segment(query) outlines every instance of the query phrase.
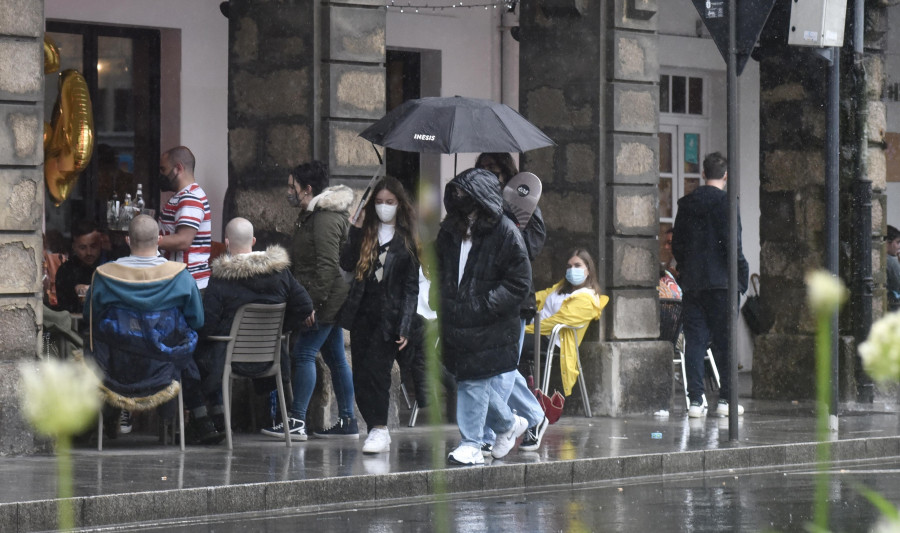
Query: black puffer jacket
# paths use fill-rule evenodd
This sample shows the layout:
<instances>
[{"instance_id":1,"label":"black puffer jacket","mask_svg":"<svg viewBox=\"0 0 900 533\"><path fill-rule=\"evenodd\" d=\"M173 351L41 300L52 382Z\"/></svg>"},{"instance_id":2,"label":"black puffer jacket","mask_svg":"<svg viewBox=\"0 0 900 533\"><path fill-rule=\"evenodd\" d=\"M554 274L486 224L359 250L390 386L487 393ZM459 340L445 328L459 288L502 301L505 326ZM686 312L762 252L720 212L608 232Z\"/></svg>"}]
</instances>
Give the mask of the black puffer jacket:
<instances>
[{"instance_id":1,"label":"black puffer jacket","mask_svg":"<svg viewBox=\"0 0 900 533\"><path fill-rule=\"evenodd\" d=\"M418 293L418 275L419 263L415 255L410 253L400 235L396 233L388 248L381 285L385 297L383 303L381 318L381 328L385 341L397 340L399 336L409 338L412 320L416 312ZM348 330L352 328L365 290L366 280L359 281L354 278L351 283L349 293L339 316L341 326ZM364 231L352 225L349 231L349 238L341 253L340 260L341 268L345 271L354 273L358 262Z\"/></svg>"},{"instance_id":2,"label":"black puffer jacket","mask_svg":"<svg viewBox=\"0 0 900 533\"><path fill-rule=\"evenodd\" d=\"M445 366L461 380L484 379L515 369L518 358L518 341L520 329L520 306L530 289L531 269L526 248L520 231L503 213L499 183L494 175L484 170L470 169L457 176L446 186L444 201L449 214L442 224L436 240L439 281L431 286L440 292L441 339ZM459 220L454 216L453 191L457 188L462 189L481 206L481 214L472 227L472 244L461 280L459 274L461 234L455 229Z\"/></svg>"},{"instance_id":3,"label":"black puffer jacket","mask_svg":"<svg viewBox=\"0 0 900 533\"><path fill-rule=\"evenodd\" d=\"M225 356L226 342L205 341L206 336L223 336L229 334L235 314L240 306L250 303L274 304L287 303L284 325L284 331L296 331L313 310L312 300L307 292L292 275L287 250L274 244L264 252L220 256L213 263L210 281L203 298L206 320L199 332L201 338L194 356L202 372L204 392L216 390L221 384ZM252 371L241 373L252 375Z\"/></svg>"},{"instance_id":4,"label":"black puffer jacket","mask_svg":"<svg viewBox=\"0 0 900 533\"><path fill-rule=\"evenodd\" d=\"M680 274L679 284L685 290L727 289L729 276L727 251L728 237L728 207L727 192L716 187L705 185L677 201L679 208L673 231L672 252L678 264ZM738 219L738 277L739 289L742 294L747 291L749 267L742 253L740 216Z\"/></svg>"}]
</instances>

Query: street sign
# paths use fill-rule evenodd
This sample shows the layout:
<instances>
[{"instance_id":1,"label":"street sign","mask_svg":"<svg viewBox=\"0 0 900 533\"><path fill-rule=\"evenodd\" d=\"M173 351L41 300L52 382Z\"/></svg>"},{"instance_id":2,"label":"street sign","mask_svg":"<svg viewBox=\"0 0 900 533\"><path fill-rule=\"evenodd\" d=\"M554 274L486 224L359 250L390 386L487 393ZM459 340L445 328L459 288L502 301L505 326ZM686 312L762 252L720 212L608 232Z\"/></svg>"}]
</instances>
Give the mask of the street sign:
<instances>
[{"instance_id":1,"label":"street sign","mask_svg":"<svg viewBox=\"0 0 900 533\"><path fill-rule=\"evenodd\" d=\"M741 74L774 5L776 0L736 0L737 8L736 16L737 22L736 36L737 58L737 75ZM728 62L728 17L726 0L692 0L704 24L710 33L723 58Z\"/></svg>"}]
</instances>

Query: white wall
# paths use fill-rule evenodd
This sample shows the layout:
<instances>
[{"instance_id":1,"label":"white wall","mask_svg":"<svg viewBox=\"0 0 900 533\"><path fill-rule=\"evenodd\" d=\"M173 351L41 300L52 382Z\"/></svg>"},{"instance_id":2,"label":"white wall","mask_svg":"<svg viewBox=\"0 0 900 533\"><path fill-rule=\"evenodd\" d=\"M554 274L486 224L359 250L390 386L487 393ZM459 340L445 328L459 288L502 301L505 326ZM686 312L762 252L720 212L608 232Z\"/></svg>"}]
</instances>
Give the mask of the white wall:
<instances>
[{"instance_id":1,"label":"white wall","mask_svg":"<svg viewBox=\"0 0 900 533\"><path fill-rule=\"evenodd\" d=\"M398 48L414 50L435 50L441 52L441 96L463 96L492 99L517 108L517 87L509 87L509 79L518 80L518 45L507 35L503 42L505 49L501 59L500 44L502 9L466 9L420 10L420 14L407 9L403 14L397 9L388 9L386 28L386 44L388 48ZM443 155L440 162L442 181L446 182L454 176L454 156ZM457 171L473 167L477 154L458 154ZM501 85L506 85L505 100L501 92ZM501 77L502 70L507 70L507 76Z\"/></svg>"},{"instance_id":2,"label":"white wall","mask_svg":"<svg viewBox=\"0 0 900 533\"><path fill-rule=\"evenodd\" d=\"M198 161L195 177L207 193L211 206L213 221L213 239L221 240L222 206L228 180L227 118L228 42L228 23L218 8L222 0L154 0L150 2L142 0L45 0L45 15L47 19L111 24L175 30L180 32L180 116L172 116L170 102L162 101L161 116L162 151L180 143L192 149ZM163 60L163 92L172 81L166 65L178 65L179 61L167 62ZM163 50L173 41L165 39L173 32L163 32ZM174 122L181 124L176 133L170 125ZM172 138L177 132L178 138Z\"/></svg>"}]
</instances>

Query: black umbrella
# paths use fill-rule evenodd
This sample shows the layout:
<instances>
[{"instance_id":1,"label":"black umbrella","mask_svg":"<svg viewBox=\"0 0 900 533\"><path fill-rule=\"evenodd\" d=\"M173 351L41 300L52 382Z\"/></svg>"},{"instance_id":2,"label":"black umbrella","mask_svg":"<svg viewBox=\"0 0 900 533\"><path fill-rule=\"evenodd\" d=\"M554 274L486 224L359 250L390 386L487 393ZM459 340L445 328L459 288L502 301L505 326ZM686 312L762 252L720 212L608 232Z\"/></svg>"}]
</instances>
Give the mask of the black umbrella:
<instances>
[{"instance_id":1,"label":"black umbrella","mask_svg":"<svg viewBox=\"0 0 900 533\"><path fill-rule=\"evenodd\" d=\"M393 149L412 152L452 153L499 152L523 152L543 147L555 145L553 141L516 111L506 105L488 100L455 96L457 97L431 97L409 100L388 113L384 117L362 132L361 137L375 144Z\"/></svg>"}]
</instances>

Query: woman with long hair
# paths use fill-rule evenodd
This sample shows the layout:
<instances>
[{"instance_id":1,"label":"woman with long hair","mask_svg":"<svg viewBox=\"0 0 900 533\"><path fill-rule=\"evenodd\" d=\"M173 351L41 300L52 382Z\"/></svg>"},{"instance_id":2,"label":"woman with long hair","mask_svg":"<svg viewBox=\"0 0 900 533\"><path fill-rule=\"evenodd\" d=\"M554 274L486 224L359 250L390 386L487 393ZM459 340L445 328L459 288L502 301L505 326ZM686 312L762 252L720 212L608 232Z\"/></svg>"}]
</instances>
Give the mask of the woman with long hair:
<instances>
[{"instance_id":1,"label":"woman with long hair","mask_svg":"<svg viewBox=\"0 0 900 533\"><path fill-rule=\"evenodd\" d=\"M306 417L308 406L316 384L316 356L319 351L329 368L339 411L339 420L328 429L316 431L315 436L322 438L358 438L357 422L354 415L354 396L352 384L352 373L345 356L343 331L336 321L349 289L340 272L339 261L340 250L346 239L349 208L353 201L353 192L344 185L329 186L328 166L318 160L296 166L288 178L288 203L300 209L290 250L292 273L308 291L315 309L304 325L308 328L299 333L291 355L294 365L292 380L293 399L290 409L289 428L292 440L307 441ZM283 437L283 426L278 424L262 430L263 434L278 438Z\"/></svg>"},{"instance_id":2,"label":"woman with long hair","mask_svg":"<svg viewBox=\"0 0 900 533\"><path fill-rule=\"evenodd\" d=\"M585 326L599 317L609 300L608 296L602 294L597 278L595 264L589 252L583 248L575 248L567 254L567 258L565 277L551 287L536 293L536 298L540 323L540 333L544 336L550 335L554 327L559 324L578 327ZM575 331L565 330L561 332L559 340L562 382L565 396L570 395L578 376L576 348L583 340L587 327ZM534 324L526 326L525 352L522 361L524 367L533 361L533 342Z\"/></svg>"},{"instance_id":3,"label":"woman with long hair","mask_svg":"<svg viewBox=\"0 0 900 533\"><path fill-rule=\"evenodd\" d=\"M399 352L407 347L418 298L418 246L415 211L401 183L393 177L385 177L375 187L360 216L350 228L348 240L341 253L341 268L352 274L351 288L341 313L341 325L350 331L354 389L360 413L368 428L368 436L362 448L363 453L379 453L389 451L391 441L387 426L392 366Z\"/></svg>"}]
</instances>

